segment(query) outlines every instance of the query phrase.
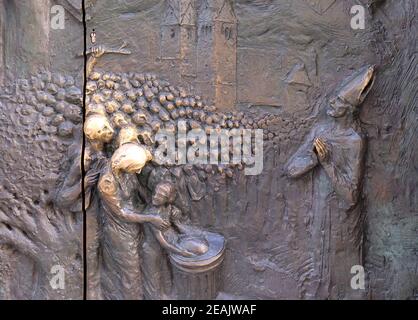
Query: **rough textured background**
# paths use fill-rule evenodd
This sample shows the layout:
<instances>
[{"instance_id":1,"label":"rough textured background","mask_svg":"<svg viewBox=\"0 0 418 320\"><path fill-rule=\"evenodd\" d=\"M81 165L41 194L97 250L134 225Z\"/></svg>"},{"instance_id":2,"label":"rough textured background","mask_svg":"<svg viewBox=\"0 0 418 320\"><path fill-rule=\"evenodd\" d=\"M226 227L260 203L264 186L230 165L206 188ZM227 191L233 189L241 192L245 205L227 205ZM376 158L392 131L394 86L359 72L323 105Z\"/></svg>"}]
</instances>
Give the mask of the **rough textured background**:
<instances>
[{"instance_id":1,"label":"rough textured background","mask_svg":"<svg viewBox=\"0 0 418 320\"><path fill-rule=\"evenodd\" d=\"M378 66L378 76L373 91L362 107L361 120L368 137L367 166L364 189L364 199L367 221L365 255L370 299L415 299L418 291L417 231L418 227L417 106L417 20L418 6L415 0L387 1L374 1L368 13L365 30L355 31L350 28L350 7L360 1L302 0L237 0L234 7L237 20L236 67L236 108L260 115L267 112L278 115L282 121L270 128L280 136L265 145L264 171L260 176L223 179L208 184L208 192L203 200L192 204L197 223L226 235L228 248L224 269L224 293L234 296L271 299L312 298L307 291L311 262L306 221L309 211L312 182L309 175L297 181L290 181L282 175L284 164L316 120L322 116L327 96L342 79L361 66L372 62ZM105 0L96 2L90 12L93 19L88 21L88 30L96 29L98 42L118 48L125 39L133 53L129 56L104 56L97 67L110 71L128 71L153 72L175 84L184 85L209 100L214 98L198 91L193 80L182 78L175 60L174 65L161 59L161 27L165 1L137 0L114 1ZM49 31L48 45L43 44L43 34L28 37L34 42L21 41L29 47L48 48L40 60L36 50L29 50L26 60L18 61L8 45L10 33L22 34L21 25L14 27L2 17L3 43L3 58L12 59L2 71L9 80L27 75L40 65L77 77L82 69L82 60L75 58L82 45L81 22L67 13L66 30ZM0 298L33 298L33 277L29 276L34 268L27 258L8 247L0 252ZM5 166L7 153L2 151L2 181L11 180L20 194L24 188L18 188L16 173ZM15 145L22 155L32 157L34 150L27 147L27 140ZM16 106L2 100L1 116L8 118ZM8 131L2 123L2 140L12 139L11 131L20 132L20 127ZM30 182L26 187L29 197L35 198ZM8 0L1 3L11 5L14 1ZM57 174L57 169L43 169ZM67 297L77 298L75 293Z\"/></svg>"},{"instance_id":2,"label":"rough textured background","mask_svg":"<svg viewBox=\"0 0 418 320\"><path fill-rule=\"evenodd\" d=\"M58 209L53 203L57 187L61 184L69 165L68 156L76 150L81 151L81 78L83 67L83 59L77 59L76 54L82 51L82 25L70 14L66 14L66 30L50 30L50 8L54 1L22 1L6 0L0 2L0 26L1 34L0 49L3 62L0 67L0 79L4 84L0 91L0 143L1 147L0 186L0 218L8 224L1 224L0 277L0 299L82 299L82 217ZM51 267L55 265L61 265L68 269L65 290L52 290L49 282L52 276ZM46 70L61 71L65 76L54 74ZM10 243L9 236L19 240Z\"/></svg>"}]
</instances>

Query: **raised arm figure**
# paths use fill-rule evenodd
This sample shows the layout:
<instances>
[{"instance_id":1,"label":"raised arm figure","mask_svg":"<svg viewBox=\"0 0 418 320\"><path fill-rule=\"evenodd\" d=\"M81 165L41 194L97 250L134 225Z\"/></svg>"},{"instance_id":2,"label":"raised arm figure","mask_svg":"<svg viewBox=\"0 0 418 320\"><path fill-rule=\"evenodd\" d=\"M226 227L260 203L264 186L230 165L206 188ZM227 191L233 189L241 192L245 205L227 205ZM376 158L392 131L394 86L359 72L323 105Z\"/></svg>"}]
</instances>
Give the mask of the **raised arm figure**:
<instances>
[{"instance_id":1,"label":"raised arm figure","mask_svg":"<svg viewBox=\"0 0 418 320\"><path fill-rule=\"evenodd\" d=\"M126 55L131 54L131 52L124 48L128 45L124 42L121 47L116 49L101 45L90 48L86 53L89 57L88 57L86 69L87 76L88 78L98 61L98 59L104 55L105 54L122 54ZM79 54L80 57L84 54Z\"/></svg>"}]
</instances>

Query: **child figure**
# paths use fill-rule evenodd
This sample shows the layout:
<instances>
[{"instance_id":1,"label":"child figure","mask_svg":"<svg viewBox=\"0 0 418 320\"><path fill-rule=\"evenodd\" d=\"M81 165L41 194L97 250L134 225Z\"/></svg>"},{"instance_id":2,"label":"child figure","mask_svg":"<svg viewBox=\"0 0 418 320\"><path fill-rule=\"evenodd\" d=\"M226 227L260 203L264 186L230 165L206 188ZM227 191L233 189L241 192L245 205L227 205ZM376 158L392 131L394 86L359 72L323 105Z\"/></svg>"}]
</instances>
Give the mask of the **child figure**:
<instances>
[{"instance_id":1,"label":"child figure","mask_svg":"<svg viewBox=\"0 0 418 320\"><path fill-rule=\"evenodd\" d=\"M154 300L163 299L173 299L171 272L169 264L169 259L168 255L172 253L186 257L192 257L204 252L204 248L200 251L200 246L197 242L190 245L181 246L180 241L183 237L192 232L193 228L185 225L180 222L182 214L180 210L172 204L176 197L176 191L174 185L168 182L160 182L155 188L151 204L147 206L143 213L145 215L160 216L166 223L167 227L158 229L151 224L144 224L144 240L142 245L143 255L142 269L144 288L144 294L146 299Z\"/></svg>"},{"instance_id":2,"label":"child figure","mask_svg":"<svg viewBox=\"0 0 418 320\"><path fill-rule=\"evenodd\" d=\"M178 246L177 242L178 242L179 235L186 232L187 227L180 222L182 215L182 211L173 205L176 197L176 193L174 185L169 182L160 182L156 187L152 199L152 204L146 208L144 214L148 214L156 216L159 216L171 226L162 230L157 228L151 227L151 230L155 238L163 249L167 250L168 252L173 253L187 257L193 256L195 254Z\"/></svg>"}]
</instances>

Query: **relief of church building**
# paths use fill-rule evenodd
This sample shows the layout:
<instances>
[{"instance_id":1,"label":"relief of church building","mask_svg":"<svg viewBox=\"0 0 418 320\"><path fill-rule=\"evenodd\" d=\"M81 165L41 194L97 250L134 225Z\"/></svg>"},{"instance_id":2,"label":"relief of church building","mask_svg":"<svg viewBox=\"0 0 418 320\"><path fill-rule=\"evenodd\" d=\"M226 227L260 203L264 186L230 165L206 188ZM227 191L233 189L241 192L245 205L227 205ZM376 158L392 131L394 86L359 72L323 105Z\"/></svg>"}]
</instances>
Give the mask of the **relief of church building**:
<instances>
[{"instance_id":1,"label":"relief of church building","mask_svg":"<svg viewBox=\"0 0 418 320\"><path fill-rule=\"evenodd\" d=\"M210 102L221 109L226 110L234 108L236 103L236 88L237 22L232 1L224 0L209 1L205 0L166 0L165 9L161 25L161 58L164 68L170 70L178 82L188 86L188 89L196 91Z\"/></svg>"}]
</instances>

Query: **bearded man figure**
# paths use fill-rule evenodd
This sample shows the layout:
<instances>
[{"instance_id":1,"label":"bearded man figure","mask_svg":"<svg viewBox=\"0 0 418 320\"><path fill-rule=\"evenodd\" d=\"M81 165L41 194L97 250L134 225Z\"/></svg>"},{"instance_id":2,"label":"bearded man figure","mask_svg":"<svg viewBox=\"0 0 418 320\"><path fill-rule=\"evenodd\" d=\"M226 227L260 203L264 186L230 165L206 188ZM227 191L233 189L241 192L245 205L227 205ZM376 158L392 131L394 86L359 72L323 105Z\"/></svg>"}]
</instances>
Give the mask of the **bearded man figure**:
<instances>
[{"instance_id":1,"label":"bearded man figure","mask_svg":"<svg viewBox=\"0 0 418 320\"><path fill-rule=\"evenodd\" d=\"M97 192L97 185L100 173L106 163L107 158L104 152L104 148L106 144L112 142L114 131L107 117L104 109L97 109L92 112L88 110L87 117L84 127L84 131L88 140L86 146L84 154L84 166L86 174L84 178L86 225L87 232L86 236L87 254L87 290L86 295L88 300L94 300L101 299L100 274L99 266L100 254L100 239L100 213L99 202ZM70 170L58 192L55 201L58 206L69 208L71 212L78 213L82 213L82 189L81 182L82 178L81 163L81 152L74 157Z\"/></svg>"}]
</instances>

